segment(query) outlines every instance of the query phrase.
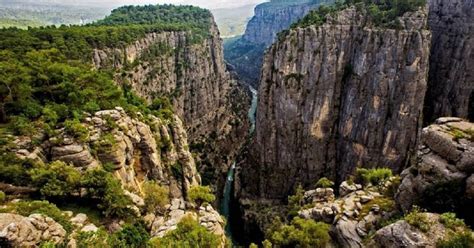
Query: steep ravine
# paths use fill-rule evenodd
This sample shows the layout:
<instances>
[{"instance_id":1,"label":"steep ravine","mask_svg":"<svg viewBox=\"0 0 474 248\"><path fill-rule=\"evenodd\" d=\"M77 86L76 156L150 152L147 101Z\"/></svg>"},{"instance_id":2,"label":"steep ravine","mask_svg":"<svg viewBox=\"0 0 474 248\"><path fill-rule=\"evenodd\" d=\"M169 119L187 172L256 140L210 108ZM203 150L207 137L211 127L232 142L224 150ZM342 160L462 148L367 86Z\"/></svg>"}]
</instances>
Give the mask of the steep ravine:
<instances>
[{"instance_id":1,"label":"steep ravine","mask_svg":"<svg viewBox=\"0 0 474 248\"><path fill-rule=\"evenodd\" d=\"M260 4L256 7L254 16L247 25L246 30L243 36L234 42L229 42L225 47L225 57L228 62L234 66L240 78L248 84L253 86L254 88L258 88L260 74L260 70L262 66L265 49L269 47L275 40L279 32L289 27L289 26L303 17L310 11L318 7L323 4L332 4L335 0L274 0Z\"/></svg>"},{"instance_id":2,"label":"steep ravine","mask_svg":"<svg viewBox=\"0 0 474 248\"><path fill-rule=\"evenodd\" d=\"M404 14L400 19L401 29L380 28L366 23L368 18L354 8L350 8L330 16L324 25L292 29L286 36L274 44L267 52L263 66L258 98L258 108L255 134L240 169L236 184L236 190L244 211L243 215L246 222L262 225L259 209L263 206L273 207L283 203L298 184L308 187L324 176L340 183L358 167L388 167L399 173L415 157L419 133L421 129L424 96L426 91L431 37L431 33L427 28L427 10ZM247 234L254 232L248 229Z\"/></svg>"},{"instance_id":3,"label":"steep ravine","mask_svg":"<svg viewBox=\"0 0 474 248\"><path fill-rule=\"evenodd\" d=\"M164 97L170 98L175 111L182 118L189 137L191 151L195 152L199 170L203 179L203 184L213 184L220 194L224 187L226 174L236 156L238 151L245 141L249 126L246 112L250 103L249 93L244 88L227 70L223 57L222 41L219 36L219 30L212 19L208 37L198 41L188 32L172 32L150 33L144 38L122 49L116 49L94 50L94 64L99 68L105 68L112 67L120 72L116 74L117 82L130 84L133 89L141 96L150 101Z\"/></svg>"}]
</instances>

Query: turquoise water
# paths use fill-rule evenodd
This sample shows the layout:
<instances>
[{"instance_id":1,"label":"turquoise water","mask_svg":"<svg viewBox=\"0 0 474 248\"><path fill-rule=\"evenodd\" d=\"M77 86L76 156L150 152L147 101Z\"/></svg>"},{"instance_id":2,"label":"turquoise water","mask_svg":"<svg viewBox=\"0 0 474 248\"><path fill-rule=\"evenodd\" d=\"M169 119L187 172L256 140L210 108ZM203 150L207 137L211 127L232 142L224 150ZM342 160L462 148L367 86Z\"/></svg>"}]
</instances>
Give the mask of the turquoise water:
<instances>
[{"instance_id":1,"label":"turquoise water","mask_svg":"<svg viewBox=\"0 0 474 248\"><path fill-rule=\"evenodd\" d=\"M220 213L227 219L226 232L227 236L233 241L233 237L232 232L230 221L230 214L231 216L230 210L231 198L233 190L233 185L234 177L236 162L234 161L232 165L227 174L227 176L220 208ZM251 126L249 130L250 134L251 134L255 131L256 113L258 98L257 90L250 86L249 87L252 94L252 99L251 106L248 113L248 117L251 123Z\"/></svg>"}]
</instances>

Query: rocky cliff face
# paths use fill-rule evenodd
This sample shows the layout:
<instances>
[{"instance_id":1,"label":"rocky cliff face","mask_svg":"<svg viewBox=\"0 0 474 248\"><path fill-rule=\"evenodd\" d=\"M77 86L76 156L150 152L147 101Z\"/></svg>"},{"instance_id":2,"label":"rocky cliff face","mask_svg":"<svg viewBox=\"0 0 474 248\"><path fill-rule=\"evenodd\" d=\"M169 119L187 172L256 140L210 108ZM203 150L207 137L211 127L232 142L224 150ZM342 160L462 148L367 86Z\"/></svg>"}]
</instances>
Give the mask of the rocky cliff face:
<instances>
[{"instance_id":1,"label":"rocky cliff face","mask_svg":"<svg viewBox=\"0 0 474 248\"><path fill-rule=\"evenodd\" d=\"M432 125L423 129L422 140L419 150L419 160L410 167L403 171L402 176L403 179L397 195L397 201L403 210L408 211L416 204L433 211L442 212L449 211L458 213L470 223L474 222L474 217L471 210L474 206L474 124L462 120L458 118L440 118Z\"/></svg>"},{"instance_id":2,"label":"rocky cliff face","mask_svg":"<svg viewBox=\"0 0 474 248\"><path fill-rule=\"evenodd\" d=\"M183 198L190 187L200 183L201 179L197 171L194 159L190 152L186 133L180 119L175 116L170 120L163 120L152 117L151 123L147 124L138 119L129 117L120 107L114 110L100 111L87 118L84 124L89 131L87 139L76 139L63 130L57 130L58 135L43 141L38 146L28 137L17 137L15 151L20 158L31 159L39 162L62 161L72 165L82 171L102 165L112 167L115 176L121 181L123 186L137 195L142 195L142 185L145 180L154 180L170 188L170 197L175 198Z\"/></svg>"},{"instance_id":3,"label":"rocky cliff face","mask_svg":"<svg viewBox=\"0 0 474 248\"><path fill-rule=\"evenodd\" d=\"M279 32L287 28L292 24L306 15L309 11L318 7L322 4L329 4L335 2L332 0L299 0L295 1L279 0L274 0L258 5L255 9L255 15L248 23L245 34L238 40L226 48L226 58L235 68L241 78L257 89L265 49L274 42Z\"/></svg>"},{"instance_id":4,"label":"rocky cliff face","mask_svg":"<svg viewBox=\"0 0 474 248\"><path fill-rule=\"evenodd\" d=\"M249 124L246 118L246 113L250 100L248 94L227 71L223 58L222 44L217 27L214 23L210 29L208 38L198 39L188 32L173 32L151 33L144 38L122 49L94 50L94 64L99 68L114 67L118 72L116 77L118 82L130 84L135 91L150 102L160 97L167 97L171 99L175 111L183 120L192 148L201 155L198 161L202 163L201 170L206 176L206 181L217 181L216 176L220 173L225 173L236 155L246 136Z\"/></svg>"},{"instance_id":5,"label":"rocky cliff face","mask_svg":"<svg viewBox=\"0 0 474 248\"><path fill-rule=\"evenodd\" d=\"M329 14L327 24L294 29L270 49L265 57L259 93L256 134L247 159L243 165L240 184L243 198L284 199L297 184L312 185L318 178L325 176L340 182L354 171L355 167L387 167L400 172L415 155L418 134L420 130L424 96L426 91L431 33L427 29L427 12L422 10L400 17L401 31L376 27L366 24L366 17L353 7L337 13L333 18Z\"/></svg>"},{"instance_id":6,"label":"rocky cliff face","mask_svg":"<svg viewBox=\"0 0 474 248\"><path fill-rule=\"evenodd\" d=\"M474 2L461 0L430 0L430 4L429 25L433 34L430 64L429 85L426 100L425 119L428 123L433 121L440 117L451 116L474 119L474 26Z\"/></svg>"}]
</instances>

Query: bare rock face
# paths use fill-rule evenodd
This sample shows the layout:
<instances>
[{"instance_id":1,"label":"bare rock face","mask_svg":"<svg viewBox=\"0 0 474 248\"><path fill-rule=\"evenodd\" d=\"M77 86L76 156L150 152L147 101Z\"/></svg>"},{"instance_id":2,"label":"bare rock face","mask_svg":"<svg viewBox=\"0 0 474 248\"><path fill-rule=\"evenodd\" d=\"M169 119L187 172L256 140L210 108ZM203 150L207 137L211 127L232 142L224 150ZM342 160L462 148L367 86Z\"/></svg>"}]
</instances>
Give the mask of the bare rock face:
<instances>
[{"instance_id":1,"label":"bare rock face","mask_svg":"<svg viewBox=\"0 0 474 248\"><path fill-rule=\"evenodd\" d=\"M65 240L66 232L62 226L49 217L38 214L33 214L28 217L20 216L22 215L1 213L0 216L0 240L11 247L34 247L38 246L43 242L51 242L55 244L60 244Z\"/></svg>"},{"instance_id":2,"label":"bare rock face","mask_svg":"<svg viewBox=\"0 0 474 248\"><path fill-rule=\"evenodd\" d=\"M211 177L210 181L217 182L216 176L227 171L241 146L245 140L249 125L246 116L250 100L248 92L244 90L238 81L233 78L226 68L223 57L222 44L217 27L212 20L208 37L198 39L190 32L172 32L150 33L144 38L124 48L113 48L94 51L93 62L97 68L112 68L117 70L116 81L121 84L129 83L134 91L150 102L161 97L166 97L170 99L176 113L183 121L191 146L200 155L199 160L202 165L200 170Z\"/></svg>"},{"instance_id":3,"label":"bare rock face","mask_svg":"<svg viewBox=\"0 0 474 248\"><path fill-rule=\"evenodd\" d=\"M395 171L401 171L415 155L427 82L429 50L431 35L426 26L427 14L426 9L400 17L401 31L367 25L365 16L353 7L340 12L333 17L329 16L326 24L293 29L283 38L270 48L267 53L262 71L255 138L243 166L239 184L242 189L242 197L280 199L286 198L298 183L308 186L324 176L341 183L357 167L389 167Z\"/></svg>"},{"instance_id":4,"label":"bare rock face","mask_svg":"<svg viewBox=\"0 0 474 248\"><path fill-rule=\"evenodd\" d=\"M422 142L419 149L419 157L416 163L402 172L402 181L397 194L397 201L403 210L407 211L411 209L413 205L420 205L427 208L445 212L457 210L469 215L462 215L468 221L474 221L472 214L468 214L474 206L473 188L474 158L474 124L463 120L459 118L440 118L434 124L423 129L422 136Z\"/></svg>"},{"instance_id":5,"label":"bare rock face","mask_svg":"<svg viewBox=\"0 0 474 248\"><path fill-rule=\"evenodd\" d=\"M474 122L474 6L473 1L459 0L429 0L430 9L429 20L428 22L433 34L430 63L429 84L426 100L425 121L430 123L438 118L446 116L454 116L464 118L468 118Z\"/></svg>"},{"instance_id":6,"label":"bare rock face","mask_svg":"<svg viewBox=\"0 0 474 248\"><path fill-rule=\"evenodd\" d=\"M335 0L273 0L256 6L254 17L248 22L245 33L241 38L232 44L226 47L225 55L228 62L234 66L241 79L258 89L260 74L260 70L263 62L264 50L274 42L279 32L288 28L292 24L302 18L312 10L317 8L323 4L332 4Z\"/></svg>"}]
</instances>

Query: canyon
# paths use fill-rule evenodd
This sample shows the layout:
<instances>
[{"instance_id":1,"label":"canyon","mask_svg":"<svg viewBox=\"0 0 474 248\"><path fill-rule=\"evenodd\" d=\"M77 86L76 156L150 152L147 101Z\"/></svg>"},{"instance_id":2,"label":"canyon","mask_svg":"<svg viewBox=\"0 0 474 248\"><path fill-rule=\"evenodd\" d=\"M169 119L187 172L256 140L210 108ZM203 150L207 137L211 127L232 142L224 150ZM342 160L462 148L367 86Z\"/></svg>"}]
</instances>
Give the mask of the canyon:
<instances>
[{"instance_id":1,"label":"canyon","mask_svg":"<svg viewBox=\"0 0 474 248\"><path fill-rule=\"evenodd\" d=\"M401 245L434 247L466 234L472 238L474 183L473 176L474 122L474 53L474 2L457 0L414 1L402 6L376 1L370 5L357 0L344 3L327 0L273 0L257 6L243 36L224 45L217 26L209 11L187 6L174 7L170 5L120 8L104 19L88 26L17 30L1 30L8 41L0 43L5 59L0 64L8 73L28 71L26 84L18 88L33 92L26 100L18 96L0 95L5 126L0 126L0 191L0 246L39 246L48 243L73 247L98 242L102 246L132 245L128 235L151 247L182 246L196 242L203 247L254 246L253 242L272 247L397 247ZM74 92L56 93L71 88L69 81L80 85L79 91L120 99L115 102L69 102L82 96ZM300 228L307 237L305 246L289 234ZM82 82L94 83L93 77L99 78L103 88L86 88ZM34 116L36 105L22 103L38 97L42 106ZM23 119L34 127L33 131L21 133ZM84 39L77 48L70 43L81 32ZM75 48L88 55L74 57ZM22 62L6 64L10 56ZM0 75L5 85L15 81ZM78 77L67 77L79 71L85 74ZM397 13L390 21L383 18Z\"/></svg>"}]
</instances>

